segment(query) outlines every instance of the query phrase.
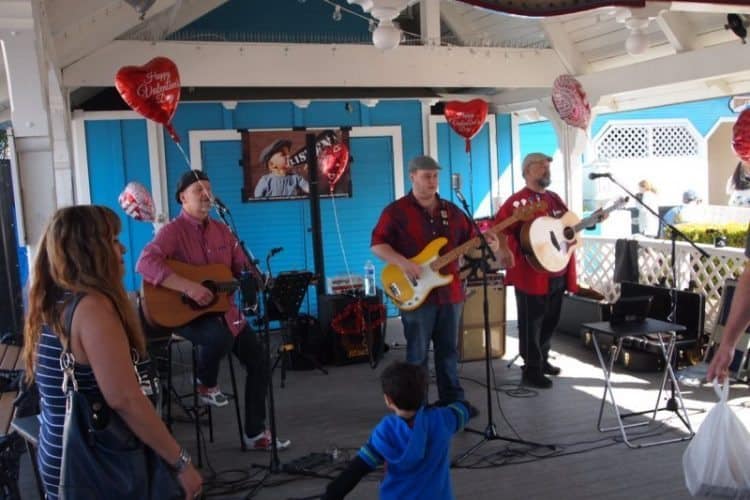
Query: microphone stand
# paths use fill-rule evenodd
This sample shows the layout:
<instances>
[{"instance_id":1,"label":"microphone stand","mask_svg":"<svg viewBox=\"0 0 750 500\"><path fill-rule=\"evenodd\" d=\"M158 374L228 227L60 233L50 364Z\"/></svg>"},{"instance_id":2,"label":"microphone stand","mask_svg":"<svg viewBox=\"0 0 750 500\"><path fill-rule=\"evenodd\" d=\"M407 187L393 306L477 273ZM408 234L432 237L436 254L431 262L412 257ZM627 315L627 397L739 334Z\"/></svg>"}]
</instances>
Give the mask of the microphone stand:
<instances>
[{"instance_id":1,"label":"microphone stand","mask_svg":"<svg viewBox=\"0 0 750 500\"><path fill-rule=\"evenodd\" d=\"M459 463L487 442L498 440L538 447L547 447L554 449L553 445L545 445L520 439L502 436L498 434L493 418L492 392L493 392L491 372L491 332L489 322L488 282L489 260L495 257L477 223L471 215L472 213L465 198L461 192L459 186L454 186L456 197L460 200L467 218L475 229L480 241L483 296L483 310L485 357L486 394L487 412L487 425L483 431L465 427L465 431L481 435L482 439L454 460L454 465Z\"/></svg>"},{"instance_id":2,"label":"microphone stand","mask_svg":"<svg viewBox=\"0 0 750 500\"><path fill-rule=\"evenodd\" d=\"M270 251L266 258L266 264L269 270L269 276L268 280L261 274L257 267L258 262L247 249L244 243L237 234L230 211L223 203L214 201L214 205L219 216L229 229L249 262L253 264L254 272L260 293L260 306L262 317L261 321L264 340L263 344L265 369L268 375L268 419L270 423L271 443L271 457L268 465L252 464L252 467L268 469L266 473L246 496L246 498L252 498L258 490L260 490L271 475L280 473L293 474L329 479L329 477L310 471L282 464L279 458L277 439L277 431L274 396L272 378L270 370L271 365L269 315L268 311L270 272L270 259L278 252Z\"/></svg>"},{"instance_id":3,"label":"microphone stand","mask_svg":"<svg viewBox=\"0 0 750 500\"><path fill-rule=\"evenodd\" d=\"M676 240L678 236L683 240L688 243L703 257L708 259L710 256L707 252L696 245L695 242L672 224L668 222L655 210L633 194L610 174L604 176L616 185L656 217L664 227L670 229L672 287L670 287L670 311L666 321L674 323L676 318L677 308L677 299L676 295L677 291L676 248ZM666 409L674 412L682 419L678 411L678 405L675 395L675 388L674 383L670 377L670 398L667 400ZM669 353L670 365L676 353ZM700 343L700 338L695 340Z\"/></svg>"}]
</instances>

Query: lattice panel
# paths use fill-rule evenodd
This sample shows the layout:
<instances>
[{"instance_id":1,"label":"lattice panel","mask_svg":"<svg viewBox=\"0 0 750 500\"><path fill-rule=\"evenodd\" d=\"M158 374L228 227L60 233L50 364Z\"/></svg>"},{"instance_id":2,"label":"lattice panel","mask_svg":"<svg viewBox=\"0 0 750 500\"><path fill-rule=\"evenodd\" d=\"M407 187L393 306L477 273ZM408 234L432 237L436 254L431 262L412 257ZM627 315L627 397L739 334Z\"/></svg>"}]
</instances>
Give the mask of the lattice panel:
<instances>
[{"instance_id":1,"label":"lattice panel","mask_svg":"<svg viewBox=\"0 0 750 500\"><path fill-rule=\"evenodd\" d=\"M735 248L718 248L708 245L698 245L711 256L707 259L702 257L686 243L676 243L675 259L677 264L677 288L684 289L690 288L704 294L706 298L705 327L707 331L712 331L718 315L722 289L725 279L739 275L743 269L745 258L743 249ZM603 293L610 302L619 297L619 286L613 282L615 255L615 239L589 236L583 238L584 244L576 253L579 281ZM640 274L639 283L662 286L672 286L671 253L671 243L660 240L639 239L639 249L638 258Z\"/></svg>"},{"instance_id":2,"label":"lattice panel","mask_svg":"<svg viewBox=\"0 0 750 500\"><path fill-rule=\"evenodd\" d=\"M686 126L676 125L671 126L654 126L652 129L652 155L656 157L696 157L699 153L699 143L697 139Z\"/></svg>"},{"instance_id":3,"label":"lattice panel","mask_svg":"<svg viewBox=\"0 0 750 500\"><path fill-rule=\"evenodd\" d=\"M586 240L583 246L576 251L576 262L580 283L601 293L605 296L608 301L614 300L619 294L619 289L612 280L615 259L614 250L614 245L605 242L601 243L593 240ZM584 274L580 270L590 270Z\"/></svg>"},{"instance_id":4,"label":"lattice panel","mask_svg":"<svg viewBox=\"0 0 750 500\"><path fill-rule=\"evenodd\" d=\"M599 140L596 146L598 159L626 159L647 158L649 155L648 132L648 128L644 126L612 126Z\"/></svg>"},{"instance_id":5,"label":"lattice panel","mask_svg":"<svg viewBox=\"0 0 750 500\"><path fill-rule=\"evenodd\" d=\"M619 124L611 125L596 141L596 151L599 159L603 160L614 159L642 159L655 157L660 158L668 157L673 158L694 158L699 156L701 139L696 134L687 124L643 124L639 125Z\"/></svg>"}]
</instances>

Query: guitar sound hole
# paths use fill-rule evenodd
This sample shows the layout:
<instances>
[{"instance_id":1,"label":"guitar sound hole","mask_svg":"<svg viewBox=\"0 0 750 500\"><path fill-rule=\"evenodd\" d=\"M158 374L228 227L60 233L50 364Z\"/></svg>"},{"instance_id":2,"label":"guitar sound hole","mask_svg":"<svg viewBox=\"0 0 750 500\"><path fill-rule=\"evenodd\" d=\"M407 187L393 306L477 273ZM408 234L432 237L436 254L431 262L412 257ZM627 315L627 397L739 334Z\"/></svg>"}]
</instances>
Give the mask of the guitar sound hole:
<instances>
[{"instance_id":1,"label":"guitar sound hole","mask_svg":"<svg viewBox=\"0 0 750 500\"><path fill-rule=\"evenodd\" d=\"M564 236L567 240L571 240L575 238L575 233L574 229L570 227L566 227L563 231Z\"/></svg>"}]
</instances>

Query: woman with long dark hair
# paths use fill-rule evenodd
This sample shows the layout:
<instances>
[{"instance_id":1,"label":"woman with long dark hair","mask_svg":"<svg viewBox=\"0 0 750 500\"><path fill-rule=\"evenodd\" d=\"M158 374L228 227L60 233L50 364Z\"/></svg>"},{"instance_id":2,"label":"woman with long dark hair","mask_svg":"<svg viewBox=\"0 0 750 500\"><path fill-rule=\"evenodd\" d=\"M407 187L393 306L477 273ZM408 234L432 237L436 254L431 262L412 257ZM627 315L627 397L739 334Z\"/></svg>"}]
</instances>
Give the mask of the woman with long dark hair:
<instances>
[{"instance_id":1,"label":"woman with long dark hair","mask_svg":"<svg viewBox=\"0 0 750 500\"><path fill-rule=\"evenodd\" d=\"M134 372L131 349L146 357L145 339L135 312L128 299L122 283L124 273L123 256L126 248L117 240L121 227L119 218L111 209L101 206L71 206L57 211L50 221L39 243L31 275L28 311L25 326L23 355L29 380L36 379L40 394L41 417L38 460L47 499L57 499L59 485L66 397L62 389L63 374L60 357L65 345L75 358L75 373L79 391L87 396L102 396L111 409L117 413L139 439L175 468L187 499L196 497L201 491L202 478L190 462L189 455L173 438L142 391ZM70 331L66 331L65 310L73 307Z\"/></svg>"}]
</instances>

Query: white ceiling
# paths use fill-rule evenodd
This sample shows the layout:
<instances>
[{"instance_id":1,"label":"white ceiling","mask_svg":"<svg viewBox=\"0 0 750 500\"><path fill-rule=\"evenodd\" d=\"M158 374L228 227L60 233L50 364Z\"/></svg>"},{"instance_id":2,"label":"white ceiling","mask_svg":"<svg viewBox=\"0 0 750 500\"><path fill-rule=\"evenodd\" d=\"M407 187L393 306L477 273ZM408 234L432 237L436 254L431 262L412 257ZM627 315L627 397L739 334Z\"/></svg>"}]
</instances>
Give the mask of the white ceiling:
<instances>
[{"instance_id":1,"label":"white ceiling","mask_svg":"<svg viewBox=\"0 0 750 500\"><path fill-rule=\"evenodd\" d=\"M27 27L30 20L43 46L46 60L59 72L64 89L69 92L82 87L110 87L117 68L127 64L141 64L156 54L172 58L179 68L183 87L274 87L429 88L440 89L461 88L464 96L473 89L503 110L525 109L549 95L549 87L556 76L566 72L577 76L600 109L626 109L750 91L750 48L724 27L727 12L750 14L750 6L687 2L649 2L645 9L633 9L631 14L652 19L645 31L650 46L642 56L628 56L623 45L630 32L618 18L627 17L627 9L611 7L549 18L526 18L478 8L455 0L421 0L422 8L439 8L442 25L451 31L440 46L406 44L385 53L370 45L221 42L217 41L158 41L223 4L227 0L156 0L142 22L129 3L119 0L0 0L0 31ZM9 69L0 64L0 122L9 114L10 94L4 73ZM338 0L338 4L364 15L360 8ZM275 63L274 72L253 70Z\"/></svg>"}]
</instances>

